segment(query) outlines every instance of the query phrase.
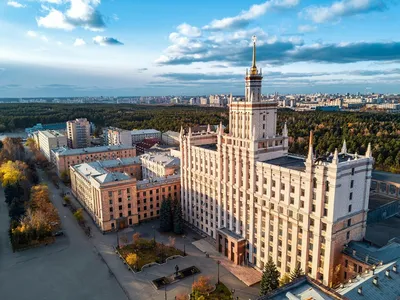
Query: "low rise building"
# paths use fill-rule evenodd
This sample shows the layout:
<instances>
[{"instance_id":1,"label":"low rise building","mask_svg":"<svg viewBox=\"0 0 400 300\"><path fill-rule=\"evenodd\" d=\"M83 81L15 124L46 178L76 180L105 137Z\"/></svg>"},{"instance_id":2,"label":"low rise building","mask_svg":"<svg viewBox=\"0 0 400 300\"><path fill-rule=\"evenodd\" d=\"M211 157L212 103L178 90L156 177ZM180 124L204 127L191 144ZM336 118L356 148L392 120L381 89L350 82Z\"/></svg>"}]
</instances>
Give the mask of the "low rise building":
<instances>
[{"instance_id":1,"label":"low rise building","mask_svg":"<svg viewBox=\"0 0 400 300\"><path fill-rule=\"evenodd\" d=\"M83 163L106 160L111 160L111 159L135 157L136 155L136 151L135 147L131 146L121 145L112 145L114 146L109 146L91 147L79 149L69 149L65 147L58 148L52 150L52 162L56 167L59 174L69 169L70 166Z\"/></svg>"},{"instance_id":2,"label":"low rise building","mask_svg":"<svg viewBox=\"0 0 400 300\"><path fill-rule=\"evenodd\" d=\"M162 133L162 143L166 145L175 146L179 146L180 142L179 135L179 133L174 131L169 131Z\"/></svg>"},{"instance_id":3,"label":"low rise building","mask_svg":"<svg viewBox=\"0 0 400 300\"><path fill-rule=\"evenodd\" d=\"M176 174L168 176L140 179L141 176L138 170L138 159L134 159L130 161L126 160L124 166L120 165L120 161L110 160L110 161L86 163L70 166L71 186L72 193L76 197L89 213L100 229L104 232L123 228L137 224L142 221L149 219L158 217L160 213L161 201L166 198L178 199L180 193L180 175ZM132 176L131 167L135 170Z\"/></svg>"},{"instance_id":4,"label":"low rise building","mask_svg":"<svg viewBox=\"0 0 400 300\"><path fill-rule=\"evenodd\" d=\"M160 142L161 138L161 132L157 130L153 129L144 129L142 130L133 130L131 131L132 141L133 144L138 143L144 140L145 139L151 138L158 139Z\"/></svg>"},{"instance_id":5,"label":"low rise building","mask_svg":"<svg viewBox=\"0 0 400 300\"><path fill-rule=\"evenodd\" d=\"M67 145L67 138L65 135L58 131L54 130L45 130L43 131L39 131L35 133L34 137L36 144L40 150L49 161L53 160L52 159L51 155L52 153L52 149L62 147L66 147Z\"/></svg>"},{"instance_id":6,"label":"low rise building","mask_svg":"<svg viewBox=\"0 0 400 300\"><path fill-rule=\"evenodd\" d=\"M178 174L180 167L180 160L179 158L161 153L147 153L140 156L142 164L142 170L143 178L147 178L167 176Z\"/></svg>"}]
</instances>

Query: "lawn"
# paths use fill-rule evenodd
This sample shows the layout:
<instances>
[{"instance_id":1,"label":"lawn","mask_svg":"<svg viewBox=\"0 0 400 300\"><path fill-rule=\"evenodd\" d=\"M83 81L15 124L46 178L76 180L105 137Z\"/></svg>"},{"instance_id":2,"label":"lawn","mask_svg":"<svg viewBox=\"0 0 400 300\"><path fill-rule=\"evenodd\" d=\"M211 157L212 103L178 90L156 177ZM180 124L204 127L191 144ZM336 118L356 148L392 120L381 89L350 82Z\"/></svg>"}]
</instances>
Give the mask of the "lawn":
<instances>
[{"instance_id":1,"label":"lawn","mask_svg":"<svg viewBox=\"0 0 400 300\"><path fill-rule=\"evenodd\" d=\"M148 240L141 238L133 243L122 247L118 250L125 260L130 253L135 253L137 256L137 262L129 265L134 269L139 270L145 265L154 262L159 263L164 263L167 258L176 255L182 255L183 257L183 252L169 245L165 245L160 243L156 243L152 240Z\"/></svg>"}]
</instances>

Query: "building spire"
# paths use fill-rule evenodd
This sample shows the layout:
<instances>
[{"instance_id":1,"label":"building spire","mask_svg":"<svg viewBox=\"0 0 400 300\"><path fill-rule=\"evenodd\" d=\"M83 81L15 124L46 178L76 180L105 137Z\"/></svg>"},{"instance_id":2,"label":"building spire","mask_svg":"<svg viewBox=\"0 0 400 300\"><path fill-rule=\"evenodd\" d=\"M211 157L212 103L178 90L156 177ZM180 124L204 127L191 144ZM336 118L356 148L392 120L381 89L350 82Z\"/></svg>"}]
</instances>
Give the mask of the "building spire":
<instances>
[{"instance_id":1,"label":"building spire","mask_svg":"<svg viewBox=\"0 0 400 300\"><path fill-rule=\"evenodd\" d=\"M288 135L287 123L285 121L283 130L282 135L285 137L289 136Z\"/></svg>"},{"instance_id":2,"label":"building spire","mask_svg":"<svg viewBox=\"0 0 400 300\"><path fill-rule=\"evenodd\" d=\"M257 73L256 60L256 40L257 40L256 36L254 36L252 37L253 45L253 53L252 66L250 72L251 75L257 75L258 71Z\"/></svg>"},{"instance_id":3,"label":"building spire","mask_svg":"<svg viewBox=\"0 0 400 300\"><path fill-rule=\"evenodd\" d=\"M371 143L369 143L367 149L365 156L368 157L372 157Z\"/></svg>"},{"instance_id":4,"label":"building spire","mask_svg":"<svg viewBox=\"0 0 400 300\"><path fill-rule=\"evenodd\" d=\"M341 151L341 153L346 154L347 154L347 146L346 141L344 138L343 145Z\"/></svg>"},{"instance_id":5,"label":"building spire","mask_svg":"<svg viewBox=\"0 0 400 300\"><path fill-rule=\"evenodd\" d=\"M338 164L339 160L338 155L338 150L336 147L335 150L332 161L333 164Z\"/></svg>"},{"instance_id":6,"label":"building spire","mask_svg":"<svg viewBox=\"0 0 400 300\"><path fill-rule=\"evenodd\" d=\"M208 124L207 129L207 133L210 133L211 132L211 128L210 124Z\"/></svg>"},{"instance_id":7,"label":"building spire","mask_svg":"<svg viewBox=\"0 0 400 300\"><path fill-rule=\"evenodd\" d=\"M310 133L309 142L309 148L307 160L313 161L314 157L313 150L313 132L311 129Z\"/></svg>"}]
</instances>

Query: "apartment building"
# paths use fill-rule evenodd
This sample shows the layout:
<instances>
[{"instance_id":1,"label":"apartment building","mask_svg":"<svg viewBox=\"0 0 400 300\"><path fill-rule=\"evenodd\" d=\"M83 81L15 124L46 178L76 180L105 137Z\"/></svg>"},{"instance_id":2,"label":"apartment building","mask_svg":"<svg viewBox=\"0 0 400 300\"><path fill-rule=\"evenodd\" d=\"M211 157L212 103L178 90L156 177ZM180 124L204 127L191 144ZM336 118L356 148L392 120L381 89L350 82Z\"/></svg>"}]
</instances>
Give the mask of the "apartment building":
<instances>
[{"instance_id":1,"label":"apartment building","mask_svg":"<svg viewBox=\"0 0 400 300\"><path fill-rule=\"evenodd\" d=\"M56 167L59 175L60 174L68 169L72 165L88 162L108 160L127 158L134 157L136 156L136 151L135 147L131 146L121 145L114 145L112 146L107 146L91 147L79 149L70 149L65 147L57 148L52 150L52 162Z\"/></svg>"},{"instance_id":2,"label":"apartment building","mask_svg":"<svg viewBox=\"0 0 400 300\"><path fill-rule=\"evenodd\" d=\"M51 150L55 148L64 147L68 146L67 145L67 138L64 134L59 131L53 130L46 130L42 131L39 131L35 133L34 132L34 137L36 144L40 150L49 161L51 161L52 160L51 155Z\"/></svg>"},{"instance_id":3,"label":"apartment building","mask_svg":"<svg viewBox=\"0 0 400 300\"><path fill-rule=\"evenodd\" d=\"M75 149L89 147L90 145L90 122L85 118L79 118L74 120L68 121L66 122L67 126L68 146L69 147Z\"/></svg>"},{"instance_id":4,"label":"apartment building","mask_svg":"<svg viewBox=\"0 0 400 300\"><path fill-rule=\"evenodd\" d=\"M252 67L245 75L245 100L229 100L229 133L225 133L221 124L217 130L193 133L191 129L185 131L181 128L181 195L184 217L187 222L214 240L217 250L237 264L248 264L262 270L269 257L273 259L282 275L293 270L297 264L310 276L327 285L332 285L334 278L334 270L340 263L341 252L345 244L351 240L362 240L365 234L371 176L373 161L370 144L364 156L348 153L345 141L341 150L325 156L316 157L313 150L313 138L311 132L308 157L299 157L288 153L288 131L285 123L282 132L277 131L277 103L261 99L262 73L256 66L256 47L254 42Z\"/></svg>"},{"instance_id":5,"label":"apartment building","mask_svg":"<svg viewBox=\"0 0 400 300\"><path fill-rule=\"evenodd\" d=\"M113 127L109 127L104 130L104 144L107 145L132 145L132 136L130 131L128 130L124 130L119 128Z\"/></svg>"},{"instance_id":6,"label":"apartment building","mask_svg":"<svg viewBox=\"0 0 400 300\"><path fill-rule=\"evenodd\" d=\"M119 161L112 160L104 162L96 162L86 163L70 166L71 188L73 194L87 210L100 229L104 232L117 229L120 229L137 224L142 221L158 217L160 212L161 202L164 199L169 197L177 199L180 194L180 174L149 179L148 177L141 180L139 158L131 161L130 165L128 160L122 170ZM133 167L135 175L129 172ZM127 169L129 173L125 172Z\"/></svg>"}]
</instances>

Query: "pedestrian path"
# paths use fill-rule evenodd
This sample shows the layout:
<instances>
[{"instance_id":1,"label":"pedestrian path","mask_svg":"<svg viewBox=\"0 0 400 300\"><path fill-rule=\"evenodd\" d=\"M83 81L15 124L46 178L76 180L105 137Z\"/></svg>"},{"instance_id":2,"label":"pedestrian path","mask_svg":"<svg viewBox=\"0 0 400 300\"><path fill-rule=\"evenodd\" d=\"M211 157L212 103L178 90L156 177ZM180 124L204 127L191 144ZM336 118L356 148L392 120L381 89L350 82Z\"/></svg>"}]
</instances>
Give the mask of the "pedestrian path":
<instances>
[{"instance_id":1,"label":"pedestrian path","mask_svg":"<svg viewBox=\"0 0 400 300\"><path fill-rule=\"evenodd\" d=\"M227 269L231 273L245 284L248 286L254 285L261 281L262 274L257 270L251 267L237 265L233 263L228 259L216 250L214 246L209 243L206 239L202 239L191 243L201 251L210 255L210 257L221 262L221 265Z\"/></svg>"}]
</instances>

